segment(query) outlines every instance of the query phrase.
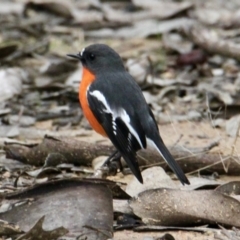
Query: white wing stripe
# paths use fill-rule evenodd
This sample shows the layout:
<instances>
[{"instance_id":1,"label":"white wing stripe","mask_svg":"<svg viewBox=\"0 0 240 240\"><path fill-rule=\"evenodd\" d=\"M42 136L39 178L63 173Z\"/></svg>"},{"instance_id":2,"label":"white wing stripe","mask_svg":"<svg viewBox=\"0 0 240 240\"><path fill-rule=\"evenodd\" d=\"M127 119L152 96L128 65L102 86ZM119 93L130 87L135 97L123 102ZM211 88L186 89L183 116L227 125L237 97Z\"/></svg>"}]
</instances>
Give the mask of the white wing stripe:
<instances>
[{"instance_id":1,"label":"white wing stripe","mask_svg":"<svg viewBox=\"0 0 240 240\"><path fill-rule=\"evenodd\" d=\"M113 118L113 123L112 121L113 127L113 131L116 136L116 125L115 121L117 117L120 117L124 122L128 128L130 132L137 140L142 149L143 148L144 148L140 139L137 133L130 123L130 118L126 111L123 109L115 110L110 108L109 104L107 103L106 99L103 94L99 91L97 90L92 91L94 92L89 92L89 94L95 97L101 102L102 102L106 109L105 112L110 113L112 114Z\"/></svg>"},{"instance_id":2,"label":"white wing stripe","mask_svg":"<svg viewBox=\"0 0 240 240\"><path fill-rule=\"evenodd\" d=\"M96 90L92 92L88 92L91 93L89 94L95 97L101 102L102 102L106 109L105 112L112 113L113 115L113 113L104 96L100 91Z\"/></svg>"},{"instance_id":3,"label":"white wing stripe","mask_svg":"<svg viewBox=\"0 0 240 240\"><path fill-rule=\"evenodd\" d=\"M139 144L142 147L140 148L144 148L140 139L137 133L133 127L131 126L130 121L129 115L128 115L124 109L123 108L118 116L119 117L122 119L127 126L132 135L134 135L134 136L137 140Z\"/></svg>"}]
</instances>

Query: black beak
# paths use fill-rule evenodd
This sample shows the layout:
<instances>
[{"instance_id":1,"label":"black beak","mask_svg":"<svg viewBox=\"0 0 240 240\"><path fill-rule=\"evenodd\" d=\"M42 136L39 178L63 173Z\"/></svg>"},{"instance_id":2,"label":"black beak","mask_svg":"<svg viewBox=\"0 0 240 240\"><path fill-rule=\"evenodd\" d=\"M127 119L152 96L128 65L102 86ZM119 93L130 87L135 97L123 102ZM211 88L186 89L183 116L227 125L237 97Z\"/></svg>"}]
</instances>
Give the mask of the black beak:
<instances>
[{"instance_id":1,"label":"black beak","mask_svg":"<svg viewBox=\"0 0 240 240\"><path fill-rule=\"evenodd\" d=\"M76 54L67 54L68 57L71 57L77 59L81 61L82 59L82 55L81 57L80 53Z\"/></svg>"}]
</instances>

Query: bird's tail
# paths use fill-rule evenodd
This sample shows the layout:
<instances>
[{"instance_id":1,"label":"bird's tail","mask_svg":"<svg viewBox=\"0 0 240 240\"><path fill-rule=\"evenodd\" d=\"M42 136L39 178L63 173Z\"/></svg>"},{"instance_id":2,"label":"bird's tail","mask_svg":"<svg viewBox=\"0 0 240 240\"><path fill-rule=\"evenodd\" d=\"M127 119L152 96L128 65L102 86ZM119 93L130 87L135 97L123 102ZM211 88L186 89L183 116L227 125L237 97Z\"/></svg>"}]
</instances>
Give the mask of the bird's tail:
<instances>
[{"instance_id":1,"label":"bird's tail","mask_svg":"<svg viewBox=\"0 0 240 240\"><path fill-rule=\"evenodd\" d=\"M186 184L190 184L189 180L188 180L183 171L179 165L172 156L171 154L163 142L162 139L157 140L159 141L154 141L150 139L148 139L148 142L155 147L164 160L165 160L172 170L176 175L183 185Z\"/></svg>"},{"instance_id":2,"label":"bird's tail","mask_svg":"<svg viewBox=\"0 0 240 240\"><path fill-rule=\"evenodd\" d=\"M140 169L139 170L139 166L137 160L136 155L135 153L127 154L129 155L122 153L121 154L122 156L126 162L128 166L131 170L134 175L138 180L139 182L143 184L143 180Z\"/></svg>"}]
</instances>

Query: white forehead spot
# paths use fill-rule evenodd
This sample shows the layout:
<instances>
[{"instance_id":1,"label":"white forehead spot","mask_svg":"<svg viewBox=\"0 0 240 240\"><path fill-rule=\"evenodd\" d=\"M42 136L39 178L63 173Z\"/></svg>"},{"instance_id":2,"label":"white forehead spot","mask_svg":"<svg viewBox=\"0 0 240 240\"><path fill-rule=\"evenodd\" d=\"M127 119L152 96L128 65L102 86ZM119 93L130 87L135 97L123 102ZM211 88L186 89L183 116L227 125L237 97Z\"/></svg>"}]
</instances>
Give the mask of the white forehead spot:
<instances>
[{"instance_id":1,"label":"white forehead spot","mask_svg":"<svg viewBox=\"0 0 240 240\"><path fill-rule=\"evenodd\" d=\"M83 48L80 54L82 57L85 50L85 48Z\"/></svg>"}]
</instances>

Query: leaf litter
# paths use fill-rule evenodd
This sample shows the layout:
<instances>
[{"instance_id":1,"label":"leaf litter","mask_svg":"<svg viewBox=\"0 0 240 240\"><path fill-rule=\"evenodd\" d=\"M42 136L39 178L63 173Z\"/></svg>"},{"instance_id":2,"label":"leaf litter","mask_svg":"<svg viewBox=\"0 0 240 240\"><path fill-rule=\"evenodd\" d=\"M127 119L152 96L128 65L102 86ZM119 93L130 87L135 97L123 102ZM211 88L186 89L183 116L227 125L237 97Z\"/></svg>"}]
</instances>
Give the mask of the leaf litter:
<instances>
[{"instance_id":1,"label":"leaf litter","mask_svg":"<svg viewBox=\"0 0 240 240\"><path fill-rule=\"evenodd\" d=\"M26 201L26 199L31 199L31 204L22 203L8 211L1 213L1 219L11 222L17 223L26 233L18 239L24 239L28 237L30 239L56 239L63 235L67 235L69 239L74 239L78 236L87 236L88 239L106 239L107 235L109 239L112 235L113 216L112 203L112 195L119 197L127 197L127 195L122 195L120 190L116 191L116 188L113 183L107 181L97 180L88 180L84 181L71 179L59 180L54 182L44 183L17 193L11 194L5 196L5 201L10 201L15 200L22 201ZM94 197L96 194L98 197Z\"/></svg>"},{"instance_id":2,"label":"leaf litter","mask_svg":"<svg viewBox=\"0 0 240 240\"><path fill-rule=\"evenodd\" d=\"M109 156L113 148L109 143L90 131L79 107L77 93L82 69L74 62L68 60L65 55L70 52L79 51L88 44L95 42L107 43L118 51L123 58L125 65L141 87L158 121L162 137L169 145L170 150L190 179L191 185L187 187L180 187L173 177L164 173L169 170L154 152L139 152L139 160L146 183L140 186L130 174L123 161L123 172L109 178L115 181L131 195L130 203L126 200L112 200L104 182L101 189L90 182L93 190L91 199L97 201L96 194L108 196L109 207L113 201L114 209L128 223L121 225L121 230L128 226L134 229L145 227L149 232L145 233L141 232L138 238L167 239L202 239L208 230L212 233L206 238L231 239L238 239L239 230L230 227L240 227L237 218L239 214L239 179L229 175L239 175L239 126L238 116L240 103L239 99L239 1L232 0L227 3L214 0L203 3L199 0L181 1L144 1L140 0L128 1L17 1L11 2L1 1L0 6L0 47L1 63L0 74L2 86L0 90L0 163L1 179L0 183L1 209L6 215L25 207L40 207L45 201L37 205L38 199L50 198L63 193L61 189L52 188L47 195L40 196L36 191L37 199L23 200L23 206L18 201L6 202L6 194L14 193L20 190L28 192L33 185L41 183L48 189L52 187L51 182L58 179L91 177L95 168L104 162L104 156ZM59 215L64 219L66 212L56 211L55 218L46 212L44 207L37 213L27 213L21 221L17 220L11 225L4 221L3 235L16 239L37 239L33 232L49 237L53 229L44 229L49 217L56 223ZM87 226L84 231L93 233L93 238L98 235L105 239L112 237L113 212L99 219L100 223L108 222L108 236L97 226ZM59 224L52 238L57 238L72 231L69 225L71 218L65 218L66 226ZM129 239L139 233L129 232L115 232L115 239ZM198 226L205 223L210 225L200 233L193 235L189 226ZM88 209L93 215L102 206L94 202ZM28 228L16 227L19 222L23 224L34 216L34 221L30 222ZM80 200L88 196L84 194L75 198L76 210ZM66 194L59 206L64 206L70 200ZM161 235L151 232L151 227L158 231L166 231ZM76 217L78 212L74 211L72 217ZM102 176L111 173L103 171ZM178 229L185 229L184 234ZM101 161L95 161L100 156Z\"/></svg>"}]
</instances>

